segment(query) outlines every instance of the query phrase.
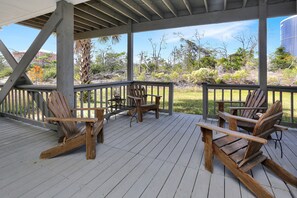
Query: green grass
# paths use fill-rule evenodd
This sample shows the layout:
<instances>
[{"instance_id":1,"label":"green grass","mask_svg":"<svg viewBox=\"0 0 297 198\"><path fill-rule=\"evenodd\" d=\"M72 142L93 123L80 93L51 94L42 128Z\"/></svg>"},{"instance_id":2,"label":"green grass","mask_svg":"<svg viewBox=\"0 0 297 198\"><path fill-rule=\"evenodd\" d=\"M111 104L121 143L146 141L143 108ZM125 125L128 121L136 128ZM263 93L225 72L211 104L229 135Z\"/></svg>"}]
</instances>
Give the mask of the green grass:
<instances>
[{"instance_id":1,"label":"green grass","mask_svg":"<svg viewBox=\"0 0 297 198\"><path fill-rule=\"evenodd\" d=\"M174 112L178 112L192 114L198 114L202 115L203 111L202 89L201 87L197 87L183 88L175 87L174 92ZM223 100L222 96L224 95L224 100L231 100L231 94L230 90L225 90L223 94L221 90L217 90L215 94L213 90L208 91L208 102L209 108L208 113L210 116L214 116L218 106L214 107L214 95L216 96L216 100ZM290 118L291 114L291 93L282 93L282 102L284 114L283 117L283 121L291 122ZM241 99L239 96L239 91L232 91L232 100L235 101L240 101L238 100L244 101L248 93L247 91L241 91ZM294 122L297 122L297 93L293 94L294 100ZM272 94L273 93L269 92L268 97L268 102L270 106L273 101ZM275 96L275 100L280 100L280 93L276 91Z\"/></svg>"}]
</instances>

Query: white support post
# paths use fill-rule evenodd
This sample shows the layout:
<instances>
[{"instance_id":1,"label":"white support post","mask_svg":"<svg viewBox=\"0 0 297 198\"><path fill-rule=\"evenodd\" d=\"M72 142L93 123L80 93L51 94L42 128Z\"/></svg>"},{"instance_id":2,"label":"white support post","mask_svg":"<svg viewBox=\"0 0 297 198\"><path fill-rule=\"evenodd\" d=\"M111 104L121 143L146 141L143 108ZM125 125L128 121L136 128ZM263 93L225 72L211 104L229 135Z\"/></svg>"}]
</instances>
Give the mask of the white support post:
<instances>
[{"instance_id":1,"label":"white support post","mask_svg":"<svg viewBox=\"0 0 297 198\"><path fill-rule=\"evenodd\" d=\"M259 53L259 84L261 89L265 91L267 91L267 5L266 0L259 0L259 41L258 45Z\"/></svg>"},{"instance_id":2,"label":"white support post","mask_svg":"<svg viewBox=\"0 0 297 198\"><path fill-rule=\"evenodd\" d=\"M73 37L74 29L74 9L73 4L67 2L62 0L62 1L57 2L57 9L61 7L62 14L62 19L61 23L57 27L56 31L57 35L57 90L63 93L68 100L71 108L75 107L74 106L74 55L73 57L74 49L74 35Z\"/></svg>"},{"instance_id":3,"label":"white support post","mask_svg":"<svg viewBox=\"0 0 297 198\"><path fill-rule=\"evenodd\" d=\"M129 26L127 36L128 37L127 42L127 80L129 81L133 81L133 77L134 73L133 68L133 37L132 22L130 19L128 25Z\"/></svg>"}]
</instances>

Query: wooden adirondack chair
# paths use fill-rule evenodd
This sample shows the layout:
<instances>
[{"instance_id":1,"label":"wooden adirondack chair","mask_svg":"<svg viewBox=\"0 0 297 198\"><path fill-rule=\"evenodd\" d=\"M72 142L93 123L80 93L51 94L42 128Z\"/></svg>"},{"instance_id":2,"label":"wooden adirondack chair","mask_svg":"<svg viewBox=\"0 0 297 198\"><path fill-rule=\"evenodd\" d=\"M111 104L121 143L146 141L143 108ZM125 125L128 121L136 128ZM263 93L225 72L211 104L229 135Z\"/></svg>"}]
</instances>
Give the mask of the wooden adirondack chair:
<instances>
[{"instance_id":1,"label":"wooden adirondack chair","mask_svg":"<svg viewBox=\"0 0 297 198\"><path fill-rule=\"evenodd\" d=\"M133 102L132 102L136 109L135 108L135 113L137 113L138 118L136 119L140 122L144 121L143 120L143 112L151 111L151 110L155 111L155 116L158 120L159 116L159 108L160 100L161 96L148 94L147 93L145 89L145 88L140 85L136 85L134 84L130 86L129 87L129 93L128 98L132 99ZM149 103L147 99L148 96L154 97L155 99L153 103Z\"/></svg>"},{"instance_id":2,"label":"wooden adirondack chair","mask_svg":"<svg viewBox=\"0 0 297 198\"><path fill-rule=\"evenodd\" d=\"M259 89L257 89L247 95L246 100L245 102L237 101L218 101L219 112L223 112L225 111L224 104L227 103L243 103L245 104L241 107L230 107L230 113L233 115L238 115L238 111L241 111L241 114L239 116L252 119L258 118L256 115L256 113L265 111L268 108L264 107L264 106L266 102L266 95L263 90ZM237 125L242 128L246 130L251 132L253 129L254 125L251 125L251 123L238 121ZM221 115L223 114L219 114L219 126L223 128L226 118Z\"/></svg>"},{"instance_id":3,"label":"wooden adirondack chair","mask_svg":"<svg viewBox=\"0 0 297 198\"><path fill-rule=\"evenodd\" d=\"M200 126L203 134L203 140L205 143L204 155L205 153L205 168L211 172L213 171L213 167L212 163L214 154L249 190L250 190L258 197L273 197L273 195L269 192L247 173L247 172L260 163L261 163L272 171L282 179L293 186L297 187L297 178L288 172L272 160L265 156L260 149L263 145L267 143L267 137L280 126L274 124L282 117L282 106L279 101L274 104L257 120L250 119L231 115L230 129L227 129L205 123L199 123L196 125ZM236 131L237 127L235 122L242 120L256 124L255 125L253 135L244 134ZM212 134L213 130L227 135L214 140Z\"/></svg>"},{"instance_id":4,"label":"wooden adirondack chair","mask_svg":"<svg viewBox=\"0 0 297 198\"><path fill-rule=\"evenodd\" d=\"M49 95L48 107L49 109L55 117L50 117L46 118L47 121L52 122L57 122L64 134L65 135L63 143L47 150L42 152L40 155L41 159L51 158L67 152L79 147L86 145L86 159L94 159L96 156L96 140L102 144L104 140L103 125L104 117L103 115L104 109L100 108L92 108L74 109L70 109L67 99L63 95L61 92L54 91ZM78 110L95 110L96 118L75 118L72 113ZM76 122L83 122L86 124L80 126Z\"/></svg>"}]
</instances>

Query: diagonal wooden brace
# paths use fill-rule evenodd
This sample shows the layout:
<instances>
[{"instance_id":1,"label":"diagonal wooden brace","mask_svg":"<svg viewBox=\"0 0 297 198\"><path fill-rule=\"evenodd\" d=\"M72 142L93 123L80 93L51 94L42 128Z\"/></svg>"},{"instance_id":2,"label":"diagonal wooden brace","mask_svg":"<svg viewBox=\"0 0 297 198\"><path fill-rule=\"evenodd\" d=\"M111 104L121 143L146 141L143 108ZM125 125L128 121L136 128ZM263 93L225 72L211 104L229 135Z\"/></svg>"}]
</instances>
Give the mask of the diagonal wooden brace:
<instances>
[{"instance_id":1,"label":"diagonal wooden brace","mask_svg":"<svg viewBox=\"0 0 297 198\"><path fill-rule=\"evenodd\" d=\"M58 6L54 13L51 16L29 48L18 64L17 64L15 69L6 82L0 92L0 104L1 104L9 92L13 87L15 85L19 78L25 71L28 66L40 49L51 34L56 28L59 23L61 22L62 18L62 13L63 11L61 6Z\"/></svg>"},{"instance_id":2,"label":"diagonal wooden brace","mask_svg":"<svg viewBox=\"0 0 297 198\"><path fill-rule=\"evenodd\" d=\"M13 56L6 47L4 43L0 40L0 51L5 58L9 65L15 70L18 64L14 57ZM28 94L30 94L32 98L36 103L36 104L40 104L39 107L44 107L39 109L43 112L44 116L45 115L49 112L45 101L44 100L42 96L38 91L37 93L37 97L38 99L35 98L31 92ZM23 75L18 78L15 85L19 85L23 84L28 85L33 85L32 81L30 80L28 76L24 73Z\"/></svg>"}]
</instances>

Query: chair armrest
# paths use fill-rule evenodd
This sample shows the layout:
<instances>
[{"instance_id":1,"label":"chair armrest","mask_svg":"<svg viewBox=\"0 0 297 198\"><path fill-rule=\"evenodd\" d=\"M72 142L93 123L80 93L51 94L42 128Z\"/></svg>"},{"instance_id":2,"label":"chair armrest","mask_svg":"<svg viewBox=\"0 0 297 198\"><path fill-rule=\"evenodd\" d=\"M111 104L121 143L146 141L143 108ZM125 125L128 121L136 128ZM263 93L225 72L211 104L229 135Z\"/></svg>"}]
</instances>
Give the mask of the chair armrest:
<instances>
[{"instance_id":1,"label":"chair armrest","mask_svg":"<svg viewBox=\"0 0 297 198\"><path fill-rule=\"evenodd\" d=\"M195 125L202 127L200 128L205 128L209 130L218 132L231 136L245 139L251 141L257 142L262 144L266 144L267 142L267 140L266 139L255 136L250 135L246 134L231 130L224 128L209 124L201 122L200 122Z\"/></svg>"},{"instance_id":2,"label":"chair armrest","mask_svg":"<svg viewBox=\"0 0 297 198\"><path fill-rule=\"evenodd\" d=\"M227 120L234 119L240 121L247 122L255 124L257 123L257 120L252 119L239 116L234 115L224 112L219 112L218 116L221 118L225 119L223 120Z\"/></svg>"},{"instance_id":3,"label":"chair armrest","mask_svg":"<svg viewBox=\"0 0 297 198\"><path fill-rule=\"evenodd\" d=\"M258 110L256 109L261 110L267 110L267 107L229 107L230 110Z\"/></svg>"},{"instance_id":4,"label":"chair armrest","mask_svg":"<svg viewBox=\"0 0 297 198\"><path fill-rule=\"evenodd\" d=\"M283 126L279 125L274 125L275 130L279 131L283 131L288 130L288 127Z\"/></svg>"},{"instance_id":5,"label":"chair armrest","mask_svg":"<svg viewBox=\"0 0 297 198\"><path fill-rule=\"evenodd\" d=\"M146 94L146 96L152 96L156 97L161 98L162 96L151 94Z\"/></svg>"},{"instance_id":6,"label":"chair armrest","mask_svg":"<svg viewBox=\"0 0 297 198\"><path fill-rule=\"evenodd\" d=\"M98 119L96 118L61 118L53 117L49 117L44 119L48 122L83 122L94 123L98 121Z\"/></svg>"},{"instance_id":7,"label":"chair armrest","mask_svg":"<svg viewBox=\"0 0 297 198\"><path fill-rule=\"evenodd\" d=\"M105 110L108 108L73 108L75 109L71 109L71 111L75 111L86 110Z\"/></svg>"}]
</instances>

